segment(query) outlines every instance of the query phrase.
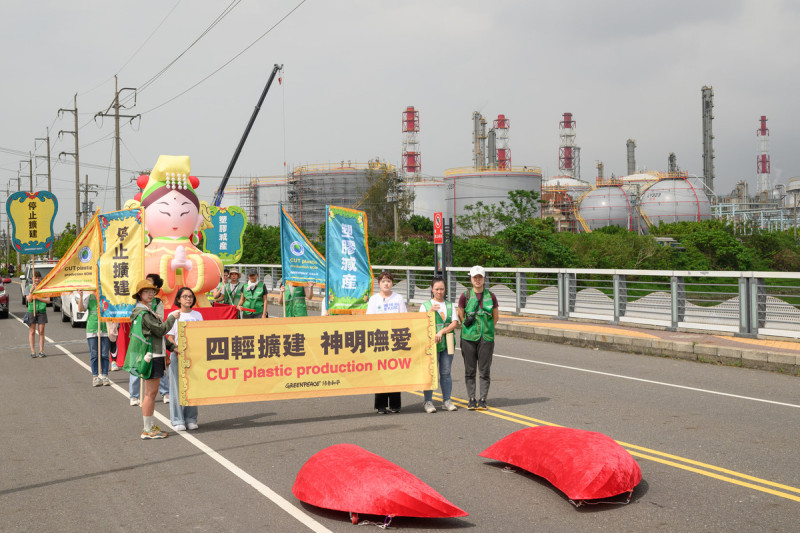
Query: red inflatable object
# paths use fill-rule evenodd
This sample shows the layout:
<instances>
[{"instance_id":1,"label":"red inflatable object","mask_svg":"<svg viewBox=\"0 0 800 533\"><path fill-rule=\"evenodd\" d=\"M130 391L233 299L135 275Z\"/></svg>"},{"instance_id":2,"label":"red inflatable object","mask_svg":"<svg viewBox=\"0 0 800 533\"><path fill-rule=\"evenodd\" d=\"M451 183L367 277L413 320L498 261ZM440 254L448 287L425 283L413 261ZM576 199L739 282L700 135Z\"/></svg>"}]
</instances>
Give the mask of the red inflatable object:
<instances>
[{"instance_id":1,"label":"red inflatable object","mask_svg":"<svg viewBox=\"0 0 800 533\"><path fill-rule=\"evenodd\" d=\"M298 472L292 491L299 500L323 508L355 513L386 516L401 516L431 518L460 517L469 515L448 501L432 488L404 469L381 457L353 444L337 444L324 449L313 455Z\"/></svg>"},{"instance_id":2,"label":"red inflatable object","mask_svg":"<svg viewBox=\"0 0 800 533\"><path fill-rule=\"evenodd\" d=\"M609 437L601 433L569 428L540 426L520 430L505 437L482 452L480 456L512 464L546 479L573 500L587 500L607 498L631 491L642 480L641 469L630 453Z\"/></svg>"}]
</instances>

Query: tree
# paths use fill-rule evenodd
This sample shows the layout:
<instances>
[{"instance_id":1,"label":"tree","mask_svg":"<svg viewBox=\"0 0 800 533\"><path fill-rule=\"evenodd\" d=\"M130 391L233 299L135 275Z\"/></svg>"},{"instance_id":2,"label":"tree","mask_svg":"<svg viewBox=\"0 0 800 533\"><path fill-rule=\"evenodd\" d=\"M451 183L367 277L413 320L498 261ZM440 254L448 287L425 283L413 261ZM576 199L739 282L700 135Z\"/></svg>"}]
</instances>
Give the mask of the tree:
<instances>
[{"instance_id":1,"label":"tree","mask_svg":"<svg viewBox=\"0 0 800 533\"><path fill-rule=\"evenodd\" d=\"M386 164L371 162L371 166L366 175L369 186L358 208L366 212L368 223L368 233L381 237L392 235L394 230L394 204L396 200L399 221L407 220L413 209L413 192L407 187L402 187L397 172Z\"/></svg>"},{"instance_id":2,"label":"tree","mask_svg":"<svg viewBox=\"0 0 800 533\"><path fill-rule=\"evenodd\" d=\"M504 201L500 201L497 216L498 222L505 226L516 224L534 219L539 209L540 197L538 192L530 190L513 190L508 193L508 202Z\"/></svg>"},{"instance_id":3,"label":"tree","mask_svg":"<svg viewBox=\"0 0 800 533\"><path fill-rule=\"evenodd\" d=\"M68 222L65 228L56 238L52 247L52 251L53 257L60 258L64 256L77 238L75 225Z\"/></svg>"},{"instance_id":4,"label":"tree","mask_svg":"<svg viewBox=\"0 0 800 533\"><path fill-rule=\"evenodd\" d=\"M468 205L464 207L466 214L456 216L456 222L459 227L467 237L477 237L487 239L493 236L497 229L502 226L498 219L498 206L491 204L486 205L481 200L472 205Z\"/></svg>"},{"instance_id":5,"label":"tree","mask_svg":"<svg viewBox=\"0 0 800 533\"><path fill-rule=\"evenodd\" d=\"M413 229L414 233L421 235L425 235L432 236L434 228L432 219L419 215L411 215L406 224Z\"/></svg>"},{"instance_id":6,"label":"tree","mask_svg":"<svg viewBox=\"0 0 800 533\"><path fill-rule=\"evenodd\" d=\"M243 254L240 262L244 264L248 264L281 263L281 252L280 229L276 226L264 226L256 224L248 224L245 230L243 238Z\"/></svg>"},{"instance_id":7,"label":"tree","mask_svg":"<svg viewBox=\"0 0 800 533\"><path fill-rule=\"evenodd\" d=\"M512 225L498 233L497 237L516 260L518 266L551 268L560 267L576 267L578 262L574 252L557 239L553 220L549 218L544 220L538 219L531 220Z\"/></svg>"}]
</instances>

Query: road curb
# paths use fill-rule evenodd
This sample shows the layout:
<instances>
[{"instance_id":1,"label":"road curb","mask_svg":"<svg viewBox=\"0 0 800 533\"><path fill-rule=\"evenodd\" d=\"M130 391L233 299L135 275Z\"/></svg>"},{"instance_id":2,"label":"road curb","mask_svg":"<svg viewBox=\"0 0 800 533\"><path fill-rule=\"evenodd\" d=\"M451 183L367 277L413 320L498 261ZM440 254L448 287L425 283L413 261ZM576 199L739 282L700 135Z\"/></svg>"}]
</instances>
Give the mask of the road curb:
<instances>
[{"instance_id":1,"label":"road curb","mask_svg":"<svg viewBox=\"0 0 800 533\"><path fill-rule=\"evenodd\" d=\"M618 351L643 355L673 358L700 362L794 374L800 373L800 359L798 355L700 343L633 337L619 335L552 328L519 324L505 324L501 322L496 325L496 333L507 336L582 347Z\"/></svg>"}]
</instances>

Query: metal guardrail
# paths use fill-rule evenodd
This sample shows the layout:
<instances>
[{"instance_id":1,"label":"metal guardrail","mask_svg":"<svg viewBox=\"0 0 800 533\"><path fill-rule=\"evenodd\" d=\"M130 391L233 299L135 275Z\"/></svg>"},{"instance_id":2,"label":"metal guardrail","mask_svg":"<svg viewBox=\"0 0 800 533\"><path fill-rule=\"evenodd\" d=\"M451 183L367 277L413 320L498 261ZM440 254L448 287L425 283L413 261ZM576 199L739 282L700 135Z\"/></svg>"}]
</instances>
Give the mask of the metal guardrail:
<instances>
[{"instance_id":1,"label":"metal guardrail","mask_svg":"<svg viewBox=\"0 0 800 533\"><path fill-rule=\"evenodd\" d=\"M800 338L800 273L767 272L620 270L546 268L486 268L486 286L496 295L502 312L525 316L548 316L560 319L585 319L623 325L660 327L671 330L691 330L754 337L758 335L793 338ZM389 269L395 276L395 291L404 294L408 304L420 304L430 298L430 282L434 267L390 266L373 265L374 274ZM450 268L447 277L448 297L455 303L470 285L468 268ZM280 283L281 265L238 265L244 272L248 268L256 268L270 291L277 291Z\"/></svg>"}]
</instances>

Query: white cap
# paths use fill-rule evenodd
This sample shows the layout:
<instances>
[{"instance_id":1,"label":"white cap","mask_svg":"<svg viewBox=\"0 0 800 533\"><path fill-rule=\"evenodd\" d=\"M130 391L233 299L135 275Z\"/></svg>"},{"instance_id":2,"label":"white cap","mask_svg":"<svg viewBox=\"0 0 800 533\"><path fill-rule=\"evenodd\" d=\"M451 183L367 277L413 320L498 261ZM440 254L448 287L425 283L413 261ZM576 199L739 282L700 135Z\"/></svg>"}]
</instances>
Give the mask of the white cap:
<instances>
[{"instance_id":1,"label":"white cap","mask_svg":"<svg viewBox=\"0 0 800 533\"><path fill-rule=\"evenodd\" d=\"M485 277L485 271L483 267L478 265L471 267L469 274L470 272L470 277L473 277L479 275Z\"/></svg>"}]
</instances>

